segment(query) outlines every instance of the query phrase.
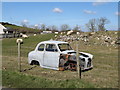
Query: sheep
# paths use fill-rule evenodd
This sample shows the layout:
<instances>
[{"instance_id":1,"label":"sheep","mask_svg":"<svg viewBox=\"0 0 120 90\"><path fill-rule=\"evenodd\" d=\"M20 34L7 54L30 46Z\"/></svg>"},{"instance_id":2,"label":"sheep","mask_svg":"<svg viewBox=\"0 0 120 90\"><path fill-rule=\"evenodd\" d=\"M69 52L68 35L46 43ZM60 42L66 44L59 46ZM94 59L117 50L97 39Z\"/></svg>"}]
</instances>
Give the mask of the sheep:
<instances>
[{"instance_id":1,"label":"sheep","mask_svg":"<svg viewBox=\"0 0 120 90\"><path fill-rule=\"evenodd\" d=\"M118 34L118 32L115 32L115 34Z\"/></svg>"},{"instance_id":2,"label":"sheep","mask_svg":"<svg viewBox=\"0 0 120 90\"><path fill-rule=\"evenodd\" d=\"M79 33L81 32L76 32L77 35L81 34Z\"/></svg>"},{"instance_id":3,"label":"sheep","mask_svg":"<svg viewBox=\"0 0 120 90\"><path fill-rule=\"evenodd\" d=\"M61 32L61 36L63 33L64 32Z\"/></svg>"},{"instance_id":4,"label":"sheep","mask_svg":"<svg viewBox=\"0 0 120 90\"><path fill-rule=\"evenodd\" d=\"M23 38L27 38L29 37L25 34L20 33L20 34Z\"/></svg>"},{"instance_id":5,"label":"sheep","mask_svg":"<svg viewBox=\"0 0 120 90\"><path fill-rule=\"evenodd\" d=\"M33 35L36 36L36 34Z\"/></svg>"},{"instance_id":6,"label":"sheep","mask_svg":"<svg viewBox=\"0 0 120 90\"><path fill-rule=\"evenodd\" d=\"M68 30L67 35L69 35L73 33L73 30L69 31Z\"/></svg>"},{"instance_id":7,"label":"sheep","mask_svg":"<svg viewBox=\"0 0 120 90\"><path fill-rule=\"evenodd\" d=\"M23 34L22 36L23 38L27 38L29 37L25 34Z\"/></svg>"},{"instance_id":8,"label":"sheep","mask_svg":"<svg viewBox=\"0 0 120 90\"><path fill-rule=\"evenodd\" d=\"M57 36L58 35L55 35L55 39Z\"/></svg>"},{"instance_id":9,"label":"sheep","mask_svg":"<svg viewBox=\"0 0 120 90\"><path fill-rule=\"evenodd\" d=\"M58 34L60 32L55 32L55 34Z\"/></svg>"}]
</instances>

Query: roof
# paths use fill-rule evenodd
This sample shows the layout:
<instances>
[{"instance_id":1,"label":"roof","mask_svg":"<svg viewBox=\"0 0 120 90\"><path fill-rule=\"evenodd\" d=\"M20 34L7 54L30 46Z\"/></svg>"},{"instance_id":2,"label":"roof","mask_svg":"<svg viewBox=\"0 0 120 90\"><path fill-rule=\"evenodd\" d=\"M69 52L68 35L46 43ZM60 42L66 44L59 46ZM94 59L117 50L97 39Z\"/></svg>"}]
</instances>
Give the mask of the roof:
<instances>
[{"instance_id":1,"label":"roof","mask_svg":"<svg viewBox=\"0 0 120 90\"><path fill-rule=\"evenodd\" d=\"M1 23L0 25L0 29L6 29Z\"/></svg>"},{"instance_id":2,"label":"roof","mask_svg":"<svg viewBox=\"0 0 120 90\"><path fill-rule=\"evenodd\" d=\"M39 43L45 43L58 44L63 43L67 43L69 42L60 41L48 40L49 41L44 41Z\"/></svg>"},{"instance_id":3,"label":"roof","mask_svg":"<svg viewBox=\"0 0 120 90\"><path fill-rule=\"evenodd\" d=\"M1 23L0 25L0 34L4 34L4 31L2 31L6 29Z\"/></svg>"}]
</instances>

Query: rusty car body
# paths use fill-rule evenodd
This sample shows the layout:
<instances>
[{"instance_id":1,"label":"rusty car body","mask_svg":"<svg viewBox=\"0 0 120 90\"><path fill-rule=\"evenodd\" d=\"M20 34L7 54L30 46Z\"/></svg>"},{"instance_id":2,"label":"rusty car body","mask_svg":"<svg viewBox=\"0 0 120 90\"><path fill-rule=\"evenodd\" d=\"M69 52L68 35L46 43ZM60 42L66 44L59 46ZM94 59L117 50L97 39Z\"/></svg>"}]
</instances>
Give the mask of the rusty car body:
<instances>
[{"instance_id":1,"label":"rusty car body","mask_svg":"<svg viewBox=\"0 0 120 90\"><path fill-rule=\"evenodd\" d=\"M76 70L77 68L76 53L71 47L68 42L61 41L57 41L49 40L50 41L45 41L41 42L36 46L35 50L30 52L28 55L28 60L29 64L39 64L41 67L46 68L58 70ZM84 70L93 68L92 61L93 55L88 53L82 52L78 53L80 54L79 59L81 64L80 65L83 71Z\"/></svg>"}]
</instances>

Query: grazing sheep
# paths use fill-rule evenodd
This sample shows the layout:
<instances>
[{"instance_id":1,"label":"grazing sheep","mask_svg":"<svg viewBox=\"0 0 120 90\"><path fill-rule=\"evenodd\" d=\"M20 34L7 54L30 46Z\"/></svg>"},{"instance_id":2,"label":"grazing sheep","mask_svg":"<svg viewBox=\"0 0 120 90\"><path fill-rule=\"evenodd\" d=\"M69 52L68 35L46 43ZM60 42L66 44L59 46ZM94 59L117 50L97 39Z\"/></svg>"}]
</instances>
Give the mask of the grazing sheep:
<instances>
[{"instance_id":1,"label":"grazing sheep","mask_svg":"<svg viewBox=\"0 0 120 90\"><path fill-rule=\"evenodd\" d=\"M81 34L79 33L81 32L76 32L77 35Z\"/></svg>"},{"instance_id":2,"label":"grazing sheep","mask_svg":"<svg viewBox=\"0 0 120 90\"><path fill-rule=\"evenodd\" d=\"M20 34L23 38L27 38L29 37L25 34L20 33Z\"/></svg>"},{"instance_id":3,"label":"grazing sheep","mask_svg":"<svg viewBox=\"0 0 120 90\"><path fill-rule=\"evenodd\" d=\"M55 35L55 39L57 36L58 35Z\"/></svg>"},{"instance_id":4,"label":"grazing sheep","mask_svg":"<svg viewBox=\"0 0 120 90\"><path fill-rule=\"evenodd\" d=\"M64 32L61 32L61 36L63 33Z\"/></svg>"},{"instance_id":5,"label":"grazing sheep","mask_svg":"<svg viewBox=\"0 0 120 90\"><path fill-rule=\"evenodd\" d=\"M115 32L115 34L118 34L118 32Z\"/></svg>"},{"instance_id":6,"label":"grazing sheep","mask_svg":"<svg viewBox=\"0 0 120 90\"><path fill-rule=\"evenodd\" d=\"M73 30L69 31L68 30L67 35L69 35L73 33Z\"/></svg>"},{"instance_id":7,"label":"grazing sheep","mask_svg":"<svg viewBox=\"0 0 120 90\"><path fill-rule=\"evenodd\" d=\"M36 34L33 35L36 36Z\"/></svg>"}]
</instances>

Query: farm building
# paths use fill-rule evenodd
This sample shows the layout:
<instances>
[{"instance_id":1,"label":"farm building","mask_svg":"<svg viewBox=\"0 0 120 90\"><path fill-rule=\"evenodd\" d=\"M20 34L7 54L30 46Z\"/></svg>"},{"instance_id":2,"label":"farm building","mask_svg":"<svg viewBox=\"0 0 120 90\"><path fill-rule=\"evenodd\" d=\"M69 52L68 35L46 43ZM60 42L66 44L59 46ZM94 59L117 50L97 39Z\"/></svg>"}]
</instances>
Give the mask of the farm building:
<instances>
[{"instance_id":1,"label":"farm building","mask_svg":"<svg viewBox=\"0 0 120 90\"><path fill-rule=\"evenodd\" d=\"M4 27L1 23L0 25L0 38L11 38L20 37L20 33L15 31L13 28L9 27Z\"/></svg>"},{"instance_id":2,"label":"farm building","mask_svg":"<svg viewBox=\"0 0 120 90\"><path fill-rule=\"evenodd\" d=\"M52 31L45 31L41 32L41 34L45 34L52 33Z\"/></svg>"},{"instance_id":3,"label":"farm building","mask_svg":"<svg viewBox=\"0 0 120 90\"><path fill-rule=\"evenodd\" d=\"M6 32L3 32L7 29L1 24L0 25L0 38L2 38L4 33Z\"/></svg>"},{"instance_id":4,"label":"farm building","mask_svg":"<svg viewBox=\"0 0 120 90\"><path fill-rule=\"evenodd\" d=\"M8 29L6 28L1 24L0 25L0 35L3 34L4 34L4 30Z\"/></svg>"}]
</instances>

